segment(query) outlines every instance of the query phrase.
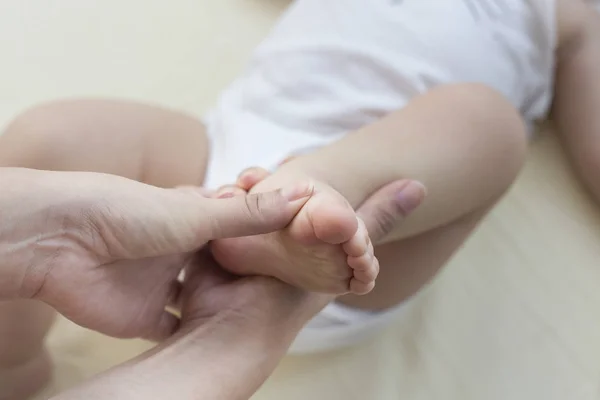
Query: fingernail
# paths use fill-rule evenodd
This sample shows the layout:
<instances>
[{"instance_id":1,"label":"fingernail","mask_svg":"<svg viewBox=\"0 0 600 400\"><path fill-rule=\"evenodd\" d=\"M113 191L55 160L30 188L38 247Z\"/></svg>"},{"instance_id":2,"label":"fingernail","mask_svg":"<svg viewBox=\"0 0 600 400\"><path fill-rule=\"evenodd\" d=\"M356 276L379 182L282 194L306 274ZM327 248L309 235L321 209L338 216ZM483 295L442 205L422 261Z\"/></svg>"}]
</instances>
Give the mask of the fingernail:
<instances>
[{"instance_id":1,"label":"fingernail","mask_svg":"<svg viewBox=\"0 0 600 400\"><path fill-rule=\"evenodd\" d=\"M312 182L306 181L301 183L288 187L281 189L281 194L289 201L295 201L312 195L314 189Z\"/></svg>"},{"instance_id":2,"label":"fingernail","mask_svg":"<svg viewBox=\"0 0 600 400\"><path fill-rule=\"evenodd\" d=\"M226 192L221 194L216 197L220 199L231 198L235 196L233 192Z\"/></svg>"},{"instance_id":3,"label":"fingernail","mask_svg":"<svg viewBox=\"0 0 600 400\"><path fill-rule=\"evenodd\" d=\"M417 181L410 181L401 188L400 188L396 195L396 201L398 206L403 210L405 214L409 214L413 211L420 206L426 194L426 187L421 183Z\"/></svg>"}]
</instances>

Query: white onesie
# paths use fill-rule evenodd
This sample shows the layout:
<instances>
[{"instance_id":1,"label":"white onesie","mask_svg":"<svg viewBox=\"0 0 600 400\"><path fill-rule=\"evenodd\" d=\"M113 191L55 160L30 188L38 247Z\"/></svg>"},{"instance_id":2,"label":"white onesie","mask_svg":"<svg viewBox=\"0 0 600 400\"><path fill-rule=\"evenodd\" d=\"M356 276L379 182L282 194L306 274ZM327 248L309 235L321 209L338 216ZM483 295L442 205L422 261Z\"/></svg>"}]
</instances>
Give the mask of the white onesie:
<instances>
[{"instance_id":1,"label":"white onesie","mask_svg":"<svg viewBox=\"0 0 600 400\"><path fill-rule=\"evenodd\" d=\"M296 0L255 52L245 73L228 87L206 119L211 145L211 156L206 182L207 186L214 187L233 182L240 171L249 166L273 167L289 155L331 143L344 135L405 106L413 97L441 84L467 82L483 83L503 93L529 123L545 116L551 103L556 37L555 0ZM352 343L389 320L396 310L381 314L366 314L332 305L313 321L298 338L296 348L305 351L326 349Z\"/></svg>"}]
</instances>

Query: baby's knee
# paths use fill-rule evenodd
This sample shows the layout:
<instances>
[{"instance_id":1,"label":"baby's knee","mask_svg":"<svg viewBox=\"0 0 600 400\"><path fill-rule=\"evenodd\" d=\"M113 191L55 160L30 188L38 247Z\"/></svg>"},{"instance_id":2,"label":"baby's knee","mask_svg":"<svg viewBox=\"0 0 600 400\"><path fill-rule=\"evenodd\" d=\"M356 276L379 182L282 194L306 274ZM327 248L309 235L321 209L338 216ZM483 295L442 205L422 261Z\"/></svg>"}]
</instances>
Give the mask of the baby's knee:
<instances>
[{"instance_id":1,"label":"baby's knee","mask_svg":"<svg viewBox=\"0 0 600 400\"><path fill-rule=\"evenodd\" d=\"M65 149L70 148L74 137L73 129L69 129L68 120L61 111L61 102L49 102L32 107L17 115L7 126L0 136L0 166L13 166L44 169L52 169L52 160L64 157Z\"/></svg>"},{"instance_id":2,"label":"baby's knee","mask_svg":"<svg viewBox=\"0 0 600 400\"><path fill-rule=\"evenodd\" d=\"M19 114L9 123L2 136L15 136L25 137L29 140L35 139L39 140L52 135L56 135L60 132L64 132L61 121L60 115L56 113L60 106L61 102L50 102L37 105L25 110Z\"/></svg>"},{"instance_id":3,"label":"baby's knee","mask_svg":"<svg viewBox=\"0 0 600 400\"><path fill-rule=\"evenodd\" d=\"M449 107L451 112L456 114L456 118L463 118L467 123L464 135L476 135L477 137L464 138L469 141L478 140L485 141L485 146L478 147L486 149L484 156L488 156L490 168L496 168L512 182L522 167L526 156L529 136L525 122L521 114L508 100L503 94L483 84L469 83L440 86L431 94L442 100L445 107Z\"/></svg>"}]
</instances>

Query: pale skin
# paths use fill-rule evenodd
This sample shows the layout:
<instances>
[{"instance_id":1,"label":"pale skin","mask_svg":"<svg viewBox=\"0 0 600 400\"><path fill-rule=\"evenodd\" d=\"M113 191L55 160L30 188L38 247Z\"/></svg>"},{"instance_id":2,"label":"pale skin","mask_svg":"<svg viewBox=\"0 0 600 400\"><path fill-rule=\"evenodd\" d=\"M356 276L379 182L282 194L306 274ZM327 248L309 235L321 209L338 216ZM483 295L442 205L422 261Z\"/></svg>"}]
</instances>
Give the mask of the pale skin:
<instances>
[{"instance_id":1,"label":"pale skin","mask_svg":"<svg viewBox=\"0 0 600 400\"><path fill-rule=\"evenodd\" d=\"M255 276L240 278L226 272L215 263L208 251L198 252L187 267L181 295L181 324L177 332L157 347L82 384L55 397L62 400L83 398L95 400L120 398L154 400L167 398L188 399L249 399L271 373L303 325L332 299L332 295L309 293L272 278ZM386 220L398 225L406 216L394 197L407 182L399 181L381 188L362 205L357 212L364 220L368 230L375 238L386 235L391 225L382 225L379 221Z\"/></svg>"},{"instance_id":2,"label":"pale skin","mask_svg":"<svg viewBox=\"0 0 600 400\"><path fill-rule=\"evenodd\" d=\"M224 271L216 263L204 245L211 239L275 231L286 226L313 194L311 182L300 182L275 192L218 200L209 198L200 188L162 189L116 176L103 174L41 171L16 168L0 168L0 184L4 189L0 197L0 300L29 299L48 304L78 324L115 336L165 339L160 346L92 381L82 385L58 398L164 398L166 393L182 398L248 398L271 372L302 325L330 300L331 296L310 293L271 278L261 277L240 278ZM3 400L25 398L46 382L50 371L48 358L38 341L29 341L27 336L33 328L15 322L0 327L3 339L18 333L23 337L9 349L3 347L4 363L14 362L15 368L0 369L0 396ZM383 215L398 223L406 216L396 205L395 193L407 182L396 182L380 189L357 211L365 218L367 229L377 235L384 235L388 227L379 224ZM165 310L168 304L181 306L181 318ZM177 276L185 268L187 277L181 283Z\"/></svg>"},{"instance_id":3,"label":"pale skin","mask_svg":"<svg viewBox=\"0 0 600 400\"><path fill-rule=\"evenodd\" d=\"M458 84L437 88L414 99L404 108L314 153L291 160L251 190L260 191L275 188L300 177L314 178L318 194L313 207L308 205L288 229L275 234L214 243L213 248L223 266L237 272L269 274L308 288L340 293L352 288L352 279L365 285L355 292L367 292L376 273L375 263L354 269L347 257L357 253L345 249L344 243L365 238L358 222L345 203L355 207L377 188L394 180L409 177L419 180L429 189L424 205L392 234L374 244L380 268L377 286L366 296L347 295L338 300L355 307L380 310L399 304L422 288L449 259L511 185L524 161L527 138L521 116L501 95L488 88L473 84ZM111 172L161 186L202 183L208 152L202 126L193 119L164 110L122 102L78 101L48 104L23 114L8 129L6 136L0 138L0 164L62 170L86 170ZM600 84L597 79L600 62L600 37L598 16L581 0L558 0L558 51L554 116L565 145L584 181L594 195L600 197L600 184L597 179L600 166L600 122L597 117L600 106ZM323 203L335 204L335 222L343 234L334 240L309 223L312 216L331 213ZM319 259L305 259L306 254L293 252L294 244L314 246ZM285 256L299 262L264 264L265 259L279 260ZM261 264L248 262L249 251L253 260L261 260ZM28 323L33 325L34 311L32 307ZM114 126L115 119L122 123L118 128ZM301 264L306 270L294 269ZM321 197L332 201L318 201Z\"/></svg>"},{"instance_id":4,"label":"pale skin","mask_svg":"<svg viewBox=\"0 0 600 400\"><path fill-rule=\"evenodd\" d=\"M16 168L0 168L0 185L4 188L0 198L0 299L3 309L13 313L3 313L0 328L0 399L22 399L48 381L50 370L48 357L43 348L41 339L52 317L48 304L78 324L118 337L143 337L156 340L166 339L179 329L179 318L165 310L166 306L178 298L181 286L176 279L191 255L213 238L273 231L285 227L312 194L312 185L308 182L298 184L285 190L255 197L219 200L207 198L194 189L162 189L119 177L105 174L40 171Z\"/></svg>"},{"instance_id":5,"label":"pale skin","mask_svg":"<svg viewBox=\"0 0 600 400\"><path fill-rule=\"evenodd\" d=\"M153 349L128 362L99 375L53 398L57 400L81 399L110 400L117 398L148 400L159 400L167 398L208 400L213 399L244 400L249 399L271 373L304 323L329 301L329 296L309 294L272 278L262 277L253 277L238 279L221 270L204 266L198 269L193 281L187 282L184 291L184 309L181 328L176 334Z\"/></svg>"}]
</instances>

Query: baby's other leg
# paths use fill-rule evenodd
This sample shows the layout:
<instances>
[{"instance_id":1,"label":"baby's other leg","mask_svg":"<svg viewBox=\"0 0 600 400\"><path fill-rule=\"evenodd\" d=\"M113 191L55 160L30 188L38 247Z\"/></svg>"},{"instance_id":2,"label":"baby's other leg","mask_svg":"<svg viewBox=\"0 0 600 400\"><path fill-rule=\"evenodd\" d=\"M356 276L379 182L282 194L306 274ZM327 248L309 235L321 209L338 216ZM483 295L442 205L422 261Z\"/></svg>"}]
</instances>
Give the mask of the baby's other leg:
<instances>
[{"instance_id":1,"label":"baby's other leg","mask_svg":"<svg viewBox=\"0 0 600 400\"><path fill-rule=\"evenodd\" d=\"M50 103L30 110L17 117L0 137L0 167L20 167L36 169L101 172L119 175L157 186L170 187L178 185L201 185L204 175L208 151L204 126L192 118L167 110L133 103L114 101L82 100ZM46 383L50 375L50 362L43 347L44 336L50 328L53 318L53 311L45 305L34 301L0 302L0 400L18 400L26 398Z\"/></svg>"},{"instance_id":2,"label":"baby's other leg","mask_svg":"<svg viewBox=\"0 0 600 400\"><path fill-rule=\"evenodd\" d=\"M208 141L203 124L190 116L162 108L127 101L81 100L50 102L29 110L17 117L0 137L0 166L22 167L53 170L101 172L117 175L161 187L171 187L179 185L199 185L203 181L208 155Z\"/></svg>"}]
</instances>

